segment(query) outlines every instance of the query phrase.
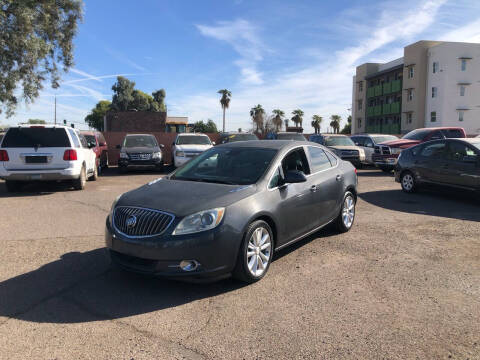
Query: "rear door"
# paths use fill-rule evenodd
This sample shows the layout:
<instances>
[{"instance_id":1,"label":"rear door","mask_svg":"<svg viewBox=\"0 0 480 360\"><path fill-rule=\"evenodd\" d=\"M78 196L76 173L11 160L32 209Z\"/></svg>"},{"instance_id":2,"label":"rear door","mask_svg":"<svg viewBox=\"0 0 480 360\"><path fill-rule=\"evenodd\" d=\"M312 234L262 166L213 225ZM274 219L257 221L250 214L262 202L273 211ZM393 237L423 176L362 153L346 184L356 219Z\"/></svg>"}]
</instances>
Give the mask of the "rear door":
<instances>
[{"instance_id":1,"label":"rear door","mask_svg":"<svg viewBox=\"0 0 480 360\"><path fill-rule=\"evenodd\" d=\"M444 181L443 173L445 164L446 140L440 140L426 144L421 149L417 157L414 161L414 168L421 180L440 183Z\"/></svg>"},{"instance_id":2,"label":"rear door","mask_svg":"<svg viewBox=\"0 0 480 360\"><path fill-rule=\"evenodd\" d=\"M2 143L2 148L7 150L10 160L4 163L4 167L10 171L49 170L60 170L65 168L69 165L63 159L64 153L66 148L70 148L70 141L64 128L34 126L36 127L17 127L9 129Z\"/></svg>"},{"instance_id":3,"label":"rear door","mask_svg":"<svg viewBox=\"0 0 480 360\"><path fill-rule=\"evenodd\" d=\"M443 181L448 184L472 188L476 188L480 186L480 177L479 156L477 151L469 145L460 141L448 141L448 144L446 154L446 161L444 167L444 177Z\"/></svg>"}]
</instances>

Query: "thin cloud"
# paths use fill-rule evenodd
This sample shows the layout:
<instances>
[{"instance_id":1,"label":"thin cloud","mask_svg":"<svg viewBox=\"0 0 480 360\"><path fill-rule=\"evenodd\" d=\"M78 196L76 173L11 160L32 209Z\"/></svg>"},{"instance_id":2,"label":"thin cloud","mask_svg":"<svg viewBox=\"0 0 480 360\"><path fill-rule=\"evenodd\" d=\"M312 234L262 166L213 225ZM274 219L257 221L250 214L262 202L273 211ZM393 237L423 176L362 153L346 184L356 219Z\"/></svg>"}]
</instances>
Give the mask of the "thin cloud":
<instances>
[{"instance_id":1,"label":"thin cloud","mask_svg":"<svg viewBox=\"0 0 480 360\"><path fill-rule=\"evenodd\" d=\"M135 62L119 51L108 48L104 50L115 59L118 61L130 66L138 70L144 72L148 70Z\"/></svg>"},{"instance_id":2,"label":"thin cloud","mask_svg":"<svg viewBox=\"0 0 480 360\"><path fill-rule=\"evenodd\" d=\"M78 69L72 68L71 67L70 71L76 74L80 75L84 77L84 79L98 81L96 82L101 82L101 80L100 78L93 75L87 73Z\"/></svg>"}]
</instances>

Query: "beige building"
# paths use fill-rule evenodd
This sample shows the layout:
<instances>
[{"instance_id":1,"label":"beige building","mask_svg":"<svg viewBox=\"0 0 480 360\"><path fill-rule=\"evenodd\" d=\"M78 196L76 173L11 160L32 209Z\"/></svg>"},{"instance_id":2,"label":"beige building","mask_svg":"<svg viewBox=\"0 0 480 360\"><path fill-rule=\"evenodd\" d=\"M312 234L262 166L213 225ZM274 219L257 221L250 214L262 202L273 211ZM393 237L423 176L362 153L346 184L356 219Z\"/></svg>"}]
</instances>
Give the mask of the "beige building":
<instances>
[{"instance_id":1,"label":"beige building","mask_svg":"<svg viewBox=\"0 0 480 360\"><path fill-rule=\"evenodd\" d=\"M388 63L366 63L357 67L353 82L352 101L352 133L379 133L402 134L417 128L443 126L462 126L469 135L480 134L480 44L432 41L419 41L404 48L404 56Z\"/></svg>"}]
</instances>

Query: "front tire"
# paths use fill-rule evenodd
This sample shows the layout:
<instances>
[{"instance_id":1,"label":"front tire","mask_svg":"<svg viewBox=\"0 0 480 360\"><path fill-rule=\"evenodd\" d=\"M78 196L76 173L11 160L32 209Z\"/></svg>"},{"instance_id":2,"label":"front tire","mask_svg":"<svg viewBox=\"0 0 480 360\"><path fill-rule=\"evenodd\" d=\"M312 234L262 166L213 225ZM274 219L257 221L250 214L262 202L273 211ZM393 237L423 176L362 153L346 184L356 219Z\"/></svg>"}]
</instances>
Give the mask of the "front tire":
<instances>
[{"instance_id":1,"label":"front tire","mask_svg":"<svg viewBox=\"0 0 480 360\"><path fill-rule=\"evenodd\" d=\"M413 173L409 171L404 171L406 172L403 172L400 178L400 182L402 187L402 190L407 193L412 193L416 192L417 188L417 184Z\"/></svg>"},{"instance_id":2,"label":"front tire","mask_svg":"<svg viewBox=\"0 0 480 360\"><path fill-rule=\"evenodd\" d=\"M251 223L245 233L239 252L236 265L233 274L234 278L247 283L253 283L262 279L268 271L273 256L274 242L273 233L268 223L262 220L258 220Z\"/></svg>"},{"instance_id":3,"label":"front tire","mask_svg":"<svg viewBox=\"0 0 480 360\"><path fill-rule=\"evenodd\" d=\"M336 227L339 232L344 233L349 231L353 225L355 218L355 212L356 200L354 195L348 190L344 195L342 206L341 210L336 220Z\"/></svg>"},{"instance_id":4,"label":"front tire","mask_svg":"<svg viewBox=\"0 0 480 360\"><path fill-rule=\"evenodd\" d=\"M82 166L82 168L78 179L75 179L73 182L73 186L75 190L82 190L85 188L86 178L86 171L85 166Z\"/></svg>"}]
</instances>

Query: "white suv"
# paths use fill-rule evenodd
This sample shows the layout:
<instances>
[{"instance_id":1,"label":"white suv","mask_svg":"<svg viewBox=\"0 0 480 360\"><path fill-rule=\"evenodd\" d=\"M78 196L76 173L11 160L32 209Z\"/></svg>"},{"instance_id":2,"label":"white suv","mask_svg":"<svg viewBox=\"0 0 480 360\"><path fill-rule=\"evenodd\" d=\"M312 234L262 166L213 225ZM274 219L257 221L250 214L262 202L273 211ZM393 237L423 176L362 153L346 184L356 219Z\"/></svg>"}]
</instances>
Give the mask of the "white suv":
<instances>
[{"instance_id":1,"label":"white suv","mask_svg":"<svg viewBox=\"0 0 480 360\"><path fill-rule=\"evenodd\" d=\"M206 135L198 133L182 133L177 136L172 146L172 165L177 168L200 154L204 151L213 147L214 143L211 142L210 138Z\"/></svg>"},{"instance_id":2,"label":"white suv","mask_svg":"<svg viewBox=\"0 0 480 360\"><path fill-rule=\"evenodd\" d=\"M74 129L66 126L46 125L24 125L16 127L11 127L4 136L0 148L0 178L5 180L8 191L17 191L21 184L26 182L54 180L55 181L70 180L75 189L80 190L84 188L87 179L96 180L98 175L96 163L96 155L93 150L89 148L86 139Z\"/></svg>"}]
</instances>

